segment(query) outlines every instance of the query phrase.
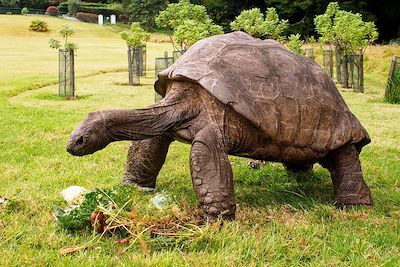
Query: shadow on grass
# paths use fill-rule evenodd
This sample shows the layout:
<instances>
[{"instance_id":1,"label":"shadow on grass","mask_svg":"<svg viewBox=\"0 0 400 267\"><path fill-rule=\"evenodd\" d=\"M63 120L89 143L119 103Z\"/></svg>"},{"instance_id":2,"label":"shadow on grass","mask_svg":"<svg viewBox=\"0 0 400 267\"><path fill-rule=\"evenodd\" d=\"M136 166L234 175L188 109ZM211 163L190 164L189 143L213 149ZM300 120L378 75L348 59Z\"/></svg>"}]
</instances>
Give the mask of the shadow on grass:
<instances>
[{"instance_id":1,"label":"shadow on grass","mask_svg":"<svg viewBox=\"0 0 400 267\"><path fill-rule=\"evenodd\" d=\"M235 182L236 200L238 204L247 207L256 207L279 206L289 204L294 207L305 210L309 210L317 205L333 203L333 189L329 173L325 170L320 168L315 169L311 172L298 174L292 173L288 173L280 166L270 164L258 170L253 170L246 166L240 166L236 169Z\"/></svg>"},{"instance_id":2,"label":"shadow on grass","mask_svg":"<svg viewBox=\"0 0 400 267\"><path fill-rule=\"evenodd\" d=\"M139 84L132 85L127 82L112 82L113 85L120 86L127 86L132 88L136 87L149 86L153 85L153 83L148 83L142 82Z\"/></svg>"},{"instance_id":3,"label":"shadow on grass","mask_svg":"<svg viewBox=\"0 0 400 267\"><path fill-rule=\"evenodd\" d=\"M72 99L68 98L69 97L64 97L48 92L42 92L37 94L33 97L36 99L42 100L57 101L76 100L84 100L89 98L93 96L93 94L84 95L80 95L76 96Z\"/></svg>"}]
</instances>

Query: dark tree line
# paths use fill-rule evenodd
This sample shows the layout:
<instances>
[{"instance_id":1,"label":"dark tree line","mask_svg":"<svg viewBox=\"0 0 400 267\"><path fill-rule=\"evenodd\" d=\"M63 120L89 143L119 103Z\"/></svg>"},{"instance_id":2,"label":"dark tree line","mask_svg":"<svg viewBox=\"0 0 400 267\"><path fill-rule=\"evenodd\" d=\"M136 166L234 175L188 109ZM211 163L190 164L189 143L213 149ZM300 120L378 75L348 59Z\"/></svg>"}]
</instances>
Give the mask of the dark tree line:
<instances>
[{"instance_id":1,"label":"dark tree line","mask_svg":"<svg viewBox=\"0 0 400 267\"><path fill-rule=\"evenodd\" d=\"M239 15L242 10L257 7L264 12L270 7L275 7L280 17L284 19L288 19L290 24L287 34L295 33L299 33L305 38L316 35L313 20L315 16L323 13L330 2L339 2L341 9L349 11L361 13L365 21L374 21L378 29L380 41L386 42L392 39L400 38L400 0L309 0L191 0L191 3L204 5L212 20L217 24L222 26L225 31L230 31L229 23ZM153 30L155 27L154 19L158 14L159 11L164 9L168 3L179 2L176 0L81 0L84 2L114 2L122 4L122 12L127 14L131 22L137 21L148 30ZM50 5L61 2L63 0L15 0L18 6L22 7L26 6L30 8L45 8ZM0 0L0 6L5 3L13 0Z\"/></svg>"},{"instance_id":2,"label":"dark tree line","mask_svg":"<svg viewBox=\"0 0 400 267\"><path fill-rule=\"evenodd\" d=\"M291 25L287 33L299 33L305 37L316 35L313 20L315 16L324 13L328 3L334 1L324 0L190 0L194 4L200 4L206 7L208 13L214 22L222 26L226 32L230 30L229 24L242 10L257 7L264 11L269 7L275 7L280 17L288 20ZM342 1L338 0L342 9L355 12L360 12L363 16L364 20L376 22L380 36L380 41L388 41L392 39L400 37L400 0L360 0ZM154 0L121 0L123 5L130 14L131 21L139 21L142 25L148 29L154 28L153 17L157 15L159 10L165 9L166 4L178 1Z\"/></svg>"}]
</instances>

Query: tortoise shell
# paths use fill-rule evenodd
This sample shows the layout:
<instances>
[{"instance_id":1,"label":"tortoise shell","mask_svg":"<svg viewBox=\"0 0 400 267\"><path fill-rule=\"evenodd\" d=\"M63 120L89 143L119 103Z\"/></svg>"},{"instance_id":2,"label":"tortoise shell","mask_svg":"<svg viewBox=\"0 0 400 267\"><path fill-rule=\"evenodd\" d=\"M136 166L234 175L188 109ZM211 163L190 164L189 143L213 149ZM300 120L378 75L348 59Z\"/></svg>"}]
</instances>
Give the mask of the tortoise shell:
<instances>
[{"instance_id":1,"label":"tortoise shell","mask_svg":"<svg viewBox=\"0 0 400 267\"><path fill-rule=\"evenodd\" d=\"M256 39L243 32L235 32L211 37L197 42L171 66L160 73L155 84L155 90L164 97L168 81L181 80L188 80L199 84L223 104L231 106L236 112L243 116L264 132L273 141L285 146L298 147L309 147L318 152L326 152L337 148L347 143L354 143L359 150L370 141L368 134L357 118L350 111L331 79L319 65L309 58L290 51L276 41Z\"/></svg>"}]
</instances>

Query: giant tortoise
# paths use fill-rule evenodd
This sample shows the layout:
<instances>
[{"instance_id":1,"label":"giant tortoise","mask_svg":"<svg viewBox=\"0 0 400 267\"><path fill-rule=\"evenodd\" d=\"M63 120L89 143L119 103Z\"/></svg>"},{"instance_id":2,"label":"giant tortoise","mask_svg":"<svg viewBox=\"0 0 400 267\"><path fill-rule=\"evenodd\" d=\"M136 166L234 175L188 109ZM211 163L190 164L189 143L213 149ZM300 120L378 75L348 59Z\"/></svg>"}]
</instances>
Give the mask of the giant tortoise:
<instances>
[{"instance_id":1,"label":"giant tortoise","mask_svg":"<svg viewBox=\"0 0 400 267\"><path fill-rule=\"evenodd\" d=\"M213 221L219 216L226 219L234 219L236 209L231 166L227 155L279 162L292 170L307 170L315 163L319 163L330 171L333 183L336 206L367 204L372 204L370 191L363 179L359 157L362 147L370 142L368 134L357 118L350 111L330 77L313 60L290 51L276 41L256 39L242 32L235 32L203 39L194 45L170 67L159 74L154 88L164 98L159 102L144 109L127 109L103 110L90 113L71 135L67 148L69 153L79 156L90 154L105 147L111 142L123 140L134 140L129 152L124 182L154 188L157 176L165 160L170 143L175 140L191 144L190 166L193 185L207 220Z\"/></svg>"}]
</instances>

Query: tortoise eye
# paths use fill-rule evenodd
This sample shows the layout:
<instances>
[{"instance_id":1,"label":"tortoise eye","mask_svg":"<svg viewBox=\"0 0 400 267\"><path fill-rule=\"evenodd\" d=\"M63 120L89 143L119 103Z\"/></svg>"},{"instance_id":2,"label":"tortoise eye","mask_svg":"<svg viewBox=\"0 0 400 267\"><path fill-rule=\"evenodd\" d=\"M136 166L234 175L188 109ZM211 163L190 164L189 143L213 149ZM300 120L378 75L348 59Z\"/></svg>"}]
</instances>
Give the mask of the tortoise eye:
<instances>
[{"instance_id":1,"label":"tortoise eye","mask_svg":"<svg viewBox=\"0 0 400 267\"><path fill-rule=\"evenodd\" d=\"M80 136L76 141L76 145L82 145L83 144L83 140L84 140L83 136Z\"/></svg>"}]
</instances>

